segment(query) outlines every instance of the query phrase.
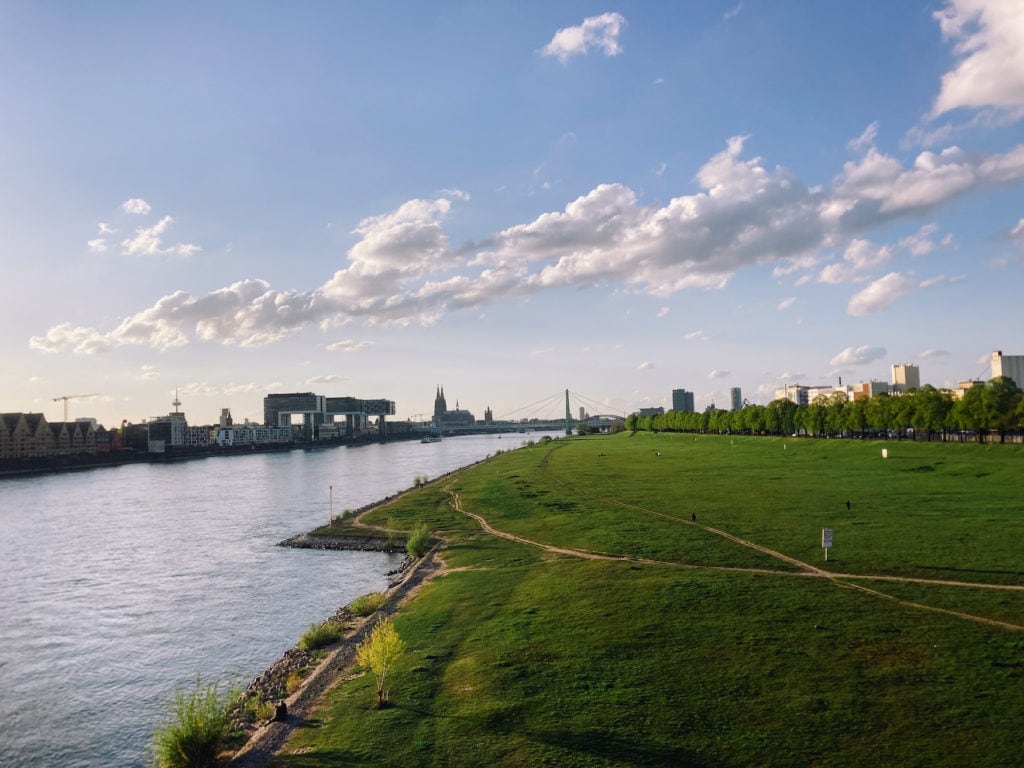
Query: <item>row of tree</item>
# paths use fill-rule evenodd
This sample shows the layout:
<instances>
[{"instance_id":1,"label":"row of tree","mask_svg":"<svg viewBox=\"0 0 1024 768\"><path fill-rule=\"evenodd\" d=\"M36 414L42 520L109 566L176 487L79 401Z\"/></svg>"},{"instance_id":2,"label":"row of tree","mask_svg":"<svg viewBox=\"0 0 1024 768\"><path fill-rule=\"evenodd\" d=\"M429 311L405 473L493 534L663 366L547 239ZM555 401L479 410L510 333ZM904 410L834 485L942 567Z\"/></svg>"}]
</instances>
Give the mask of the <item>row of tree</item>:
<instances>
[{"instance_id":1,"label":"row of tree","mask_svg":"<svg viewBox=\"0 0 1024 768\"><path fill-rule=\"evenodd\" d=\"M999 377L967 390L961 399L956 400L951 392L926 385L896 396L884 394L852 401L843 392L818 397L807 406L801 407L786 399L775 400L767 405L747 405L737 411L710 409L702 413L674 411L652 416L629 415L625 425L627 430L666 431L727 434L778 435L802 434L819 437L853 436L858 437L904 437L912 434L916 440L985 440L988 435L997 434L1002 443L1008 433L1019 433L1024 426L1024 393L1009 377Z\"/></svg>"}]
</instances>

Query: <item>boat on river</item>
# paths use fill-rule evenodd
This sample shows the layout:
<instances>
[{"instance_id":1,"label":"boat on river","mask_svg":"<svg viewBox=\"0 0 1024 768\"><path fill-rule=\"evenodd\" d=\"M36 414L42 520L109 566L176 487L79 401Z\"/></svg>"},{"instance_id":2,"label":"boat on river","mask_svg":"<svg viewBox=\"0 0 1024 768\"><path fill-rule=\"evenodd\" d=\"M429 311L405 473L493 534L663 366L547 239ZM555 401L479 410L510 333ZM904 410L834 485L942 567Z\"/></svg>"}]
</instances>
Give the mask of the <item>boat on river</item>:
<instances>
[{"instance_id":1,"label":"boat on river","mask_svg":"<svg viewBox=\"0 0 1024 768\"><path fill-rule=\"evenodd\" d=\"M438 435L429 435L422 437L420 443L434 443L442 441L442 437Z\"/></svg>"}]
</instances>

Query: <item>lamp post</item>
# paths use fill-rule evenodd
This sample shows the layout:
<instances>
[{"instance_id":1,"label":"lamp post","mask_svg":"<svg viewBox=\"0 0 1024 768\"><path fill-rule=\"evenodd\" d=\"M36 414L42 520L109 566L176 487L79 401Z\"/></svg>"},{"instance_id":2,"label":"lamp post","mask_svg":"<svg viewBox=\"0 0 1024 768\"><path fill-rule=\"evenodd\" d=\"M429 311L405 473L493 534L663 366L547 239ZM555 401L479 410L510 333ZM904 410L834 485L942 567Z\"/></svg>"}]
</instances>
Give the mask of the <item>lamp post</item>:
<instances>
[{"instance_id":1,"label":"lamp post","mask_svg":"<svg viewBox=\"0 0 1024 768\"><path fill-rule=\"evenodd\" d=\"M329 527L333 527L333 485L329 485L329 490L330 517Z\"/></svg>"}]
</instances>

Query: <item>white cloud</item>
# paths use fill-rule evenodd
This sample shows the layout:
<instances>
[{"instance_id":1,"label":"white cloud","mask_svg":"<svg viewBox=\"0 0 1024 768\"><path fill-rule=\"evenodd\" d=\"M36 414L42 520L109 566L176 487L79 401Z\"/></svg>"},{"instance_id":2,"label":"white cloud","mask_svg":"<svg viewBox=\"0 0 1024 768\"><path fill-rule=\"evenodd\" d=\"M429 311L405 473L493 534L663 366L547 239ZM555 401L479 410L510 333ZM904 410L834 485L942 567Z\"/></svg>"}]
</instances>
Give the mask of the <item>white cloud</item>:
<instances>
[{"instance_id":1,"label":"white cloud","mask_svg":"<svg viewBox=\"0 0 1024 768\"><path fill-rule=\"evenodd\" d=\"M321 375L308 378L305 382L305 384L310 386L314 385L336 383L347 381L349 378L339 375L331 374L329 375Z\"/></svg>"},{"instance_id":2,"label":"white cloud","mask_svg":"<svg viewBox=\"0 0 1024 768\"><path fill-rule=\"evenodd\" d=\"M626 20L620 13L609 12L596 16L587 18L578 26L559 29L548 44L540 52L545 56L553 56L563 63L575 55L582 55L593 49L599 49L607 56L614 56L622 52L618 40L621 30L626 26Z\"/></svg>"},{"instance_id":3,"label":"white cloud","mask_svg":"<svg viewBox=\"0 0 1024 768\"><path fill-rule=\"evenodd\" d=\"M862 133L862 134L848 143L848 148L855 151L859 151L864 148L874 146L878 128L878 122L876 121L868 125Z\"/></svg>"},{"instance_id":4,"label":"white cloud","mask_svg":"<svg viewBox=\"0 0 1024 768\"><path fill-rule=\"evenodd\" d=\"M133 256L141 255L148 256L174 255L183 257L187 257L202 249L199 245L180 243L170 246L163 246L163 235L173 222L173 218L167 214L151 227L137 228L135 237L123 240L121 244L125 254Z\"/></svg>"},{"instance_id":5,"label":"white cloud","mask_svg":"<svg viewBox=\"0 0 1024 768\"><path fill-rule=\"evenodd\" d=\"M892 259L893 251L890 246L878 246L866 240L854 239L847 247L844 253L843 261L827 265L821 272L819 276L820 283L835 284L855 281L864 278L864 273L873 268Z\"/></svg>"},{"instance_id":6,"label":"white cloud","mask_svg":"<svg viewBox=\"0 0 1024 768\"><path fill-rule=\"evenodd\" d=\"M697 330L692 332L685 334L684 339L687 341L706 341L710 338L701 330Z\"/></svg>"},{"instance_id":7,"label":"white cloud","mask_svg":"<svg viewBox=\"0 0 1024 768\"><path fill-rule=\"evenodd\" d=\"M658 311L656 315L658 318L662 318L666 316L670 313L670 308L662 306Z\"/></svg>"},{"instance_id":8,"label":"white cloud","mask_svg":"<svg viewBox=\"0 0 1024 768\"><path fill-rule=\"evenodd\" d=\"M862 346L857 348L847 347L829 361L831 366L842 366L863 365L884 358L887 353L885 348L879 347Z\"/></svg>"},{"instance_id":9,"label":"white cloud","mask_svg":"<svg viewBox=\"0 0 1024 768\"><path fill-rule=\"evenodd\" d=\"M145 215L150 213L151 207L146 201L140 198L132 198L121 204L122 210L127 213L137 215Z\"/></svg>"},{"instance_id":10,"label":"white cloud","mask_svg":"<svg viewBox=\"0 0 1024 768\"><path fill-rule=\"evenodd\" d=\"M949 356L950 354L948 351L939 349L927 349L919 354L918 357L922 359L930 359L932 358Z\"/></svg>"},{"instance_id":11,"label":"white cloud","mask_svg":"<svg viewBox=\"0 0 1024 768\"><path fill-rule=\"evenodd\" d=\"M103 222L98 222L98 234L102 235L105 234L112 234L116 231L107 224Z\"/></svg>"},{"instance_id":12,"label":"white cloud","mask_svg":"<svg viewBox=\"0 0 1024 768\"><path fill-rule=\"evenodd\" d=\"M743 6L743 2L739 2L738 4L724 13L723 18L724 21L729 21L738 16L742 10Z\"/></svg>"},{"instance_id":13,"label":"white cloud","mask_svg":"<svg viewBox=\"0 0 1024 768\"><path fill-rule=\"evenodd\" d=\"M457 199L464 202L468 202L471 199L469 193L459 189L442 189L440 193L442 197Z\"/></svg>"},{"instance_id":14,"label":"white cloud","mask_svg":"<svg viewBox=\"0 0 1024 768\"><path fill-rule=\"evenodd\" d=\"M983 107L1014 108L1024 105L1024 4L1010 0L950 0L946 6L932 15L939 23L943 38L953 43L953 49L959 60L954 69L942 76L940 92L932 106L932 115L937 116L958 108L979 108Z\"/></svg>"},{"instance_id":15,"label":"white cloud","mask_svg":"<svg viewBox=\"0 0 1024 768\"><path fill-rule=\"evenodd\" d=\"M663 175L667 169L667 165L665 162L661 162L653 171L654 174L659 177Z\"/></svg>"},{"instance_id":16,"label":"white cloud","mask_svg":"<svg viewBox=\"0 0 1024 768\"><path fill-rule=\"evenodd\" d=\"M141 380L145 380L149 381L159 379L160 374L154 365L141 365L138 377Z\"/></svg>"},{"instance_id":17,"label":"white cloud","mask_svg":"<svg viewBox=\"0 0 1024 768\"><path fill-rule=\"evenodd\" d=\"M333 351L354 352L362 350L372 346L374 342L368 341L357 341L349 339L332 343L326 346L326 350Z\"/></svg>"},{"instance_id":18,"label":"white cloud","mask_svg":"<svg viewBox=\"0 0 1024 768\"><path fill-rule=\"evenodd\" d=\"M1013 108L988 108L980 110L965 122L947 123L934 127L923 125L914 126L907 131L900 145L905 149L916 146L927 147L934 147L950 141L956 137L973 132L980 129L987 130L1008 126L1024 119L1024 106Z\"/></svg>"},{"instance_id":19,"label":"white cloud","mask_svg":"<svg viewBox=\"0 0 1024 768\"><path fill-rule=\"evenodd\" d=\"M927 255L939 247L949 247L952 243L952 234L947 234L937 242L931 238L938 230L938 225L932 223L922 227L914 234L901 239L898 244L915 256Z\"/></svg>"},{"instance_id":20,"label":"white cloud","mask_svg":"<svg viewBox=\"0 0 1024 768\"><path fill-rule=\"evenodd\" d=\"M790 309L794 305L796 301L796 297L788 297L778 302L777 309L780 311L784 311Z\"/></svg>"},{"instance_id":21,"label":"white cloud","mask_svg":"<svg viewBox=\"0 0 1024 768\"><path fill-rule=\"evenodd\" d=\"M105 238L95 238L97 239L89 240L87 244L90 252L97 253L107 252L108 246Z\"/></svg>"},{"instance_id":22,"label":"white cloud","mask_svg":"<svg viewBox=\"0 0 1024 768\"><path fill-rule=\"evenodd\" d=\"M452 249L443 224L458 196L408 200L390 212L362 219L353 231L359 240L348 251L342 268L307 290L279 290L260 279L244 279L200 297L179 290L128 317L110 331L61 323L29 341L31 348L48 351L70 349L82 355L131 344L166 349L198 340L250 347L273 343L304 327L317 324L324 331L356 320L368 325L433 325L448 313L531 296L545 290L607 286L662 297L687 289L724 289L736 271L767 263L778 276L817 265L825 252L845 252L829 279L862 279L891 256L890 246L876 246L858 235L902 217L923 215L966 188L943 180L950 166L973 178L972 187L1024 178L1024 144L1004 154L969 157L958 150L921 154L911 170L871 149L857 163L848 163L830 188L804 186L789 171L743 155L746 138L734 137L696 172L699 191L643 206L633 190L619 183L601 184L563 206L475 242ZM893 298L918 287L908 278L889 274L852 299L847 311L861 315L887 307ZM127 253L188 255L200 246L164 243L172 219L167 215L122 243Z\"/></svg>"},{"instance_id":23,"label":"white cloud","mask_svg":"<svg viewBox=\"0 0 1024 768\"><path fill-rule=\"evenodd\" d=\"M850 299L847 306L847 313L854 316L862 316L885 310L897 299L915 291L919 287L916 282L896 272L892 272L873 282Z\"/></svg>"},{"instance_id":24,"label":"white cloud","mask_svg":"<svg viewBox=\"0 0 1024 768\"><path fill-rule=\"evenodd\" d=\"M1011 237L1017 242L1022 245L1024 245L1024 218L1021 218L1010 232Z\"/></svg>"},{"instance_id":25,"label":"white cloud","mask_svg":"<svg viewBox=\"0 0 1024 768\"><path fill-rule=\"evenodd\" d=\"M648 361L644 361L638 366L638 370L650 370L654 368L654 363Z\"/></svg>"},{"instance_id":26,"label":"white cloud","mask_svg":"<svg viewBox=\"0 0 1024 768\"><path fill-rule=\"evenodd\" d=\"M707 378L710 380L715 380L727 377L731 374L731 371L725 370L714 369L708 373Z\"/></svg>"}]
</instances>

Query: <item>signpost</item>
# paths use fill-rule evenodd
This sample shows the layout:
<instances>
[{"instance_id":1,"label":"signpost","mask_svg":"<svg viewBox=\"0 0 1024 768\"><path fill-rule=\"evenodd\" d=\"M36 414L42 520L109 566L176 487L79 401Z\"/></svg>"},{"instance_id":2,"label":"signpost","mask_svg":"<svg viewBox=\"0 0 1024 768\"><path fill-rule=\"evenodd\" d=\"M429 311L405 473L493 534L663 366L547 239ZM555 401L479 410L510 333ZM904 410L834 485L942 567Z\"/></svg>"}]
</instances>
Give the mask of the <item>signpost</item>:
<instances>
[{"instance_id":1,"label":"signpost","mask_svg":"<svg viewBox=\"0 0 1024 768\"><path fill-rule=\"evenodd\" d=\"M833 528L822 528L822 546L824 549L826 563L828 560L828 549L832 547L833 537Z\"/></svg>"}]
</instances>

